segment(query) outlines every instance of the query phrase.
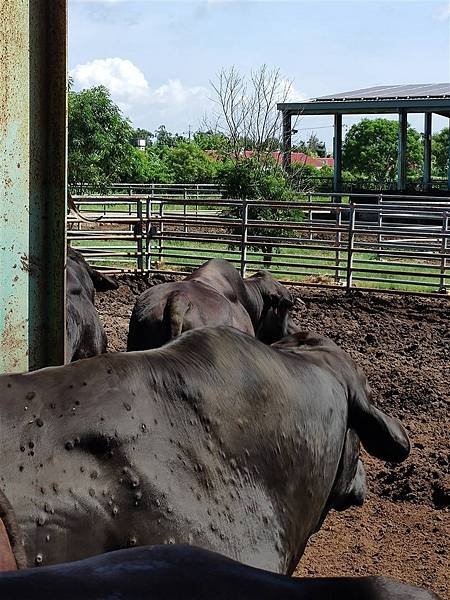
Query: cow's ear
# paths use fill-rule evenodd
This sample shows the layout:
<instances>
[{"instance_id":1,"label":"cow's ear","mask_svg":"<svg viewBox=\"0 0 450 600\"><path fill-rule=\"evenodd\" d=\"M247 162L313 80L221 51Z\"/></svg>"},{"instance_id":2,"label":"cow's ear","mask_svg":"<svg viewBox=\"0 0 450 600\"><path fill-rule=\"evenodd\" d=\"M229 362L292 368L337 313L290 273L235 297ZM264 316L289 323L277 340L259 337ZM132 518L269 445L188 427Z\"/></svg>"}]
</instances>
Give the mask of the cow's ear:
<instances>
[{"instance_id":1,"label":"cow's ear","mask_svg":"<svg viewBox=\"0 0 450 600\"><path fill-rule=\"evenodd\" d=\"M110 277L90 267L89 270L89 274L93 283L94 287L96 291L106 291L108 290L117 289L119 286L118 282Z\"/></svg>"},{"instance_id":2,"label":"cow's ear","mask_svg":"<svg viewBox=\"0 0 450 600\"><path fill-rule=\"evenodd\" d=\"M408 457L410 450L410 442L406 431L402 424L397 420L386 415L375 407L370 404L365 393L361 388L358 392L350 394L349 418L349 426L355 430L366 450L373 456L382 460L392 462L401 462Z\"/></svg>"},{"instance_id":3,"label":"cow's ear","mask_svg":"<svg viewBox=\"0 0 450 600\"><path fill-rule=\"evenodd\" d=\"M270 305L272 308L276 308L280 305L280 301L283 299L276 293L270 293L269 296L270 301Z\"/></svg>"},{"instance_id":4,"label":"cow's ear","mask_svg":"<svg viewBox=\"0 0 450 600\"><path fill-rule=\"evenodd\" d=\"M280 306L289 309L293 307L294 306L294 302L291 299L284 297L280 299Z\"/></svg>"}]
</instances>

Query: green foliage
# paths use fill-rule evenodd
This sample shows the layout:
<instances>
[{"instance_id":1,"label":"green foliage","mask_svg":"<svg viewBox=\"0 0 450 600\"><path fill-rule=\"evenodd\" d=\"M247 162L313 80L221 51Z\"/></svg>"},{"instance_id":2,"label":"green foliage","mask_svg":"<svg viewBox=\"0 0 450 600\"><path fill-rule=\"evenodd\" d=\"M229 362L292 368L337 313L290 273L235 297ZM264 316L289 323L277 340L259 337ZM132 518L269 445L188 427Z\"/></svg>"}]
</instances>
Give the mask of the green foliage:
<instances>
[{"instance_id":1,"label":"green foliage","mask_svg":"<svg viewBox=\"0 0 450 600\"><path fill-rule=\"evenodd\" d=\"M433 176L446 178L448 173L449 149L450 137L449 132L449 128L445 128L432 136L432 148Z\"/></svg>"},{"instance_id":2,"label":"green foliage","mask_svg":"<svg viewBox=\"0 0 450 600\"><path fill-rule=\"evenodd\" d=\"M297 191L310 192L316 191L319 192L327 192L332 190L332 185L333 171L332 167L326 165L320 168L320 169L310 164L298 163L293 163L291 166L291 173L292 183Z\"/></svg>"},{"instance_id":3,"label":"green foliage","mask_svg":"<svg viewBox=\"0 0 450 600\"><path fill-rule=\"evenodd\" d=\"M221 163L218 173L218 180L221 184L224 196L227 198L252 200L283 201L287 202L293 199L294 195L292 188L284 170L278 165L274 159L266 157L262 162L255 158L242 158L238 160L229 159ZM304 218L302 211L294 209L280 209L276 208L251 206L248 211L248 220L269 221L300 221ZM248 227L248 236L272 237L289 236L297 235L292 230L272 227L260 227L256 228ZM268 240L257 244L253 244L248 247L254 250L262 250L266 256L264 260L270 263L272 251L279 252L279 248L273 246L272 241ZM223 212L227 215L236 218L241 218L241 207L230 207ZM237 234L241 232L241 227L232 227L231 232Z\"/></svg>"},{"instance_id":4,"label":"green foliage","mask_svg":"<svg viewBox=\"0 0 450 600\"><path fill-rule=\"evenodd\" d=\"M326 150L325 143L319 140L316 134L312 133L306 144L307 149L307 153L311 156L318 157L326 157Z\"/></svg>"},{"instance_id":5,"label":"green foliage","mask_svg":"<svg viewBox=\"0 0 450 600\"><path fill-rule=\"evenodd\" d=\"M174 146L165 148L163 156L164 161L171 173L173 182L178 183L211 183L215 178L218 162L209 156L194 142L180 141Z\"/></svg>"},{"instance_id":6,"label":"green foliage","mask_svg":"<svg viewBox=\"0 0 450 600\"><path fill-rule=\"evenodd\" d=\"M165 161L161 159L158 153L151 148L143 151L133 147L127 161L123 163L120 181L126 183L130 182L137 183L173 183L173 175Z\"/></svg>"},{"instance_id":7,"label":"green foliage","mask_svg":"<svg viewBox=\"0 0 450 600\"><path fill-rule=\"evenodd\" d=\"M310 156L317 157L326 157L326 149L325 142L319 140L316 134L312 133L307 141L300 140L297 144L292 146L292 152L301 152Z\"/></svg>"},{"instance_id":8,"label":"green foliage","mask_svg":"<svg viewBox=\"0 0 450 600\"><path fill-rule=\"evenodd\" d=\"M69 183L105 185L109 182L120 179L123 169L123 164L132 161L133 148L129 142L134 132L128 120L123 117L119 109L111 99L109 91L103 85L79 92L69 91L69 123L68 156Z\"/></svg>"},{"instance_id":9,"label":"green foliage","mask_svg":"<svg viewBox=\"0 0 450 600\"><path fill-rule=\"evenodd\" d=\"M351 127L346 136L343 147L343 168L352 172L360 177L375 181L395 180L397 171L398 136L399 128L398 122L379 118L374 120L364 119ZM422 161L423 148L420 134L408 124L407 137L407 176L413 176L419 174Z\"/></svg>"},{"instance_id":10,"label":"green foliage","mask_svg":"<svg viewBox=\"0 0 450 600\"><path fill-rule=\"evenodd\" d=\"M159 148L172 147L178 144L179 142L184 140L184 138L178 134L173 134L167 131L164 125L162 125L153 133L154 142L155 146Z\"/></svg>"},{"instance_id":11,"label":"green foliage","mask_svg":"<svg viewBox=\"0 0 450 600\"><path fill-rule=\"evenodd\" d=\"M216 153L220 155L227 153L230 149L230 145L229 140L224 134L212 131L207 131L205 132L199 131L194 134L193 140L196 145L200 148L205 151L211 151Z\"/></svg>"},{"instance_id":12,"label":"green foliage","mask_svg":"<svg viewBox=\"0 0 450 600\"><path fill-rule=\"evenodd\" d=\"M132 139L129 141L131 142L136 139L145 139L146 141L147 146L153 145L152 144L152 139L154 136L154 134L147 130L142 128L138 128L133 131Z\"/></svg>"}]
</instances>

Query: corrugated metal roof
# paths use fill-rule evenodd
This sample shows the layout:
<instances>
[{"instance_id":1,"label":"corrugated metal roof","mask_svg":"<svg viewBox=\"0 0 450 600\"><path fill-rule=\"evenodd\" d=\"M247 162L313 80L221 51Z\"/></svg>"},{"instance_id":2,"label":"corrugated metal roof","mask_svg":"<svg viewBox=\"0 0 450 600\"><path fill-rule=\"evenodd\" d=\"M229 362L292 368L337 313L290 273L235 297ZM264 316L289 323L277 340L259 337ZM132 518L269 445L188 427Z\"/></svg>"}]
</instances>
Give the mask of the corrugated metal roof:
<instances>
[{"instance_id":1,"label":"corrugated metal roof","mask_svg":"<svg viewBox=\"0 0 450 600\"><path fill-rule=\"evenodd\" d=\"M346 92L322 96L311 100L312 102L319 101L370 100L397 99L442 98L450 98L450 83L441 83L437 84L419 84L397 85L388 86L384 85L367 88Z\"/></svg>"}]
</instances>

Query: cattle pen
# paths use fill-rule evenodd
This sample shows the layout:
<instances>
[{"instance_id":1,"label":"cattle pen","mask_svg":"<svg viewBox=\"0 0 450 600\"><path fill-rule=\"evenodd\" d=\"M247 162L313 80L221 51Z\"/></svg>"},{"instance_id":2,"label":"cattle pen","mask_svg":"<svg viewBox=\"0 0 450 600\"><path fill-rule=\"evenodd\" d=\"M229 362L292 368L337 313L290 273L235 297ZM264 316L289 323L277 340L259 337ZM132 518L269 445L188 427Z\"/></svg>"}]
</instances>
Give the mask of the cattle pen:
<instances>
[{"instance_id":1,"label":"cattle pen","mask_svg":"<svg viewBox=\"0 0 450 600\"><path fill-rule=\"evenodd\" d=\"M210 186L149 187L122 185L107 195L75 195L73 200L90 221L82 221L74 214L69 219L68 240L83 253L91 263L110 273L131 272L141 273L152 272L187 274L210 257L223 257L230 261L245 275L263 268L271 270L280 280L295 285L329 286L350 289L358 288L423 293L445 293L449 287L450 245L450 203L441 197L428 196L419 199L415 196L399 195L298 193L294 201L284 202L226 199L220 197L220 191Z\"/></svg>"}]
</instances>

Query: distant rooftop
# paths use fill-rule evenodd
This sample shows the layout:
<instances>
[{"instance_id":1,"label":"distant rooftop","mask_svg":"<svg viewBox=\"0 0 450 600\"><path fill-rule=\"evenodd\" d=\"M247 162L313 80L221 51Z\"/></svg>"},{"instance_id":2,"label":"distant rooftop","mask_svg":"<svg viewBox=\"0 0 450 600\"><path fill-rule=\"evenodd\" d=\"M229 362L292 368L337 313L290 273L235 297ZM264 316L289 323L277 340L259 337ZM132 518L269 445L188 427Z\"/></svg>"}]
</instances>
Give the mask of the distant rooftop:
<instances>
[{"instance_id":1,"label":"distant rooftop","mask_svg":"<svg viewBox=\"0 0 450 600\"><path fill-rule=\"evenodd\" d=\"M439 83L433 84L383 85L327 95L300 102L288 102L278 104L278 109L294 114L312 115L323 114L362 114L395 113L403 110L416 113L434 112L443 116L450 117L450 83Z\"/></svg>"}]
</instances>

